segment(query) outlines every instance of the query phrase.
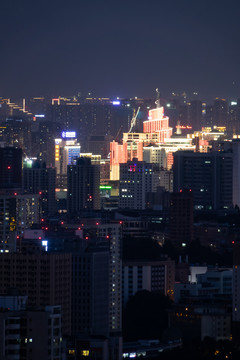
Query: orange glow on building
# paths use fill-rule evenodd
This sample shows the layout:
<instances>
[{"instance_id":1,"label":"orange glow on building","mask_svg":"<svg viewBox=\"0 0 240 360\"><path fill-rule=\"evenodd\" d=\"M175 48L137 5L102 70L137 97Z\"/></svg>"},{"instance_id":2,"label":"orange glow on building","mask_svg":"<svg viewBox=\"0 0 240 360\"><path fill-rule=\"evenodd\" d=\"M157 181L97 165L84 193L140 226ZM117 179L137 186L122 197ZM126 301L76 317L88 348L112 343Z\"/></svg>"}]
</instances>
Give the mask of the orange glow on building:
<instances>
[{"instance_id":1,"label":"orange glow on building","mask_svg":"<svg viewBox=\"0 0 240 360\"><path fill-rule=\"evenodd\" d=\"M164 109L165 108L161 107L159 108L153 109L149 111L149 119L143 122L143 132L146 133L152 134L151 138L154 138L153 134L157 134L157 142L159 143L164 142L165 138L170 138L172 135L172 128L169 127L169 119L168 117L164 115Z\"/></svg>"},{"instance_id":2,"label":"orange glow on building","mask_svg":"<svg viewBox=\"0 0 240 360\"><path fill-rule=\"evenodd\" d=\"M110 143L110 180L119 180L119 163L125 163L128 161L132 161L135 157L139 161L143 161L143 148L145 145L154 144L164 143L165 139L171 138L172 134L172 129L169 125L169 118L164 115L164 107L159 107L149 111L149 119L143 122L143 133L124 133L122 143L120 144L114 141Z\"/></svg>"}]
</instances>

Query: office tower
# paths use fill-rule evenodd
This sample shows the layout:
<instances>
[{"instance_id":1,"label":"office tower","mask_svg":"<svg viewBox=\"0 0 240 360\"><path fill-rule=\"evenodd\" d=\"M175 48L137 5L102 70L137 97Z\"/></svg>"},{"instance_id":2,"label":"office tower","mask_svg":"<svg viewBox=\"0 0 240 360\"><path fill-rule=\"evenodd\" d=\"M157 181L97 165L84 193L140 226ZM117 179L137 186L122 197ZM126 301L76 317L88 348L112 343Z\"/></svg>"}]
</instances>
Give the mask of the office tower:
<instances>
[{"instance_id":1,"label":"office tower","mask_svg":"<svg viewBox=\"0 0 240 360\"><path fill-rule=\"evenodd\" d=\"M140 209L142 210L146 208L146 194L151 192L155 192L159 183L159 175L157 171L156 165L147 163L143 161L138 161L134 158L133 161L129 161L125 164L120 164L120 175L119 198L119 208Z\"/></svg>"},{"instance_id":2,"label":"office tower","mask_svg":"<svg viewBox=\"0 0 240 360\"><path fill-rule=\"evenodd\" d=\"M109 299L109 246L103 242L98 243L83 239L79 240L77 242L67 245L67 250L72 252L72 277L73 281L72 292L72 335L76 336L84 334L88 336L109 336L109 308L110 304Z\"/></svg>"},{"instance_id":3,"label":"office tower","mask_svg":"<svg viewBox=\"0 0 240 360\"><path fill-rule=\"evenodd\" d=\"M149 116L148 120L144 121L143 124L143 131L144 133L148 133L151 139L155 139L156 137L156 142L161 143L159 142L164 142L165 138L170 138L172 134L172 128L169 127L169 119L168 117L164 115L164 108L162 107L158 107L155 109L153 109L149 111Z\"/></svg>"},{"instance_id":4,"label":"office tower","mask_svg":"<svg viewBox=\"0 0 240 360\"><path fill-rule=\"evenodd\" d=\"M76 133L71 131L63 131L62 134L62 138L55 139L55 164L57 176L57 188L63 189L66 188L67 182L67 166L75 163L76 159L80 157L80 145L77 141L76 137Z\"/></svg>"},{"instance_id":5,"label":"office tower","mask_svg":"<svg viewBox=\"0 0 240 360\"><path fill-rule=\"evenodd\" d=\"M63 334L67 335L71 334L71 286L72 267L71 254L63 253L53 253L43 252L39 253L6 253L0 254L0 267L5 270L0 273L0 294L7 294L10 288L17 288L21 294L28 296L28 302L27 303L29 307L38 307L60 305L62 316Z\"/></svg>"},{"instance_id":6,"label":"office tower","mask_svg":"<svg viewBox=\"0 0 240 360\"><path fill-rule=\"evenodd\" d=\"M21 188L22 178L22 149L18 148L10 147L2 147L4 148L0 148L0 165L1 169L0 174L0 190L6 189L10 190L17 190Z\"/></svg>"},{"instance_id":7,"label":"office tower","mask_svg":"<svg viewBox=\"0 0 240 360\"><path fill-rule=\"evenodd\" d=\"M206 111L203 117L203 126L206 127L211 127L211 128L215 125L214 123L213 106L214 105L206 105Z\"/></svg>"},{"instance_id":8,"label":"office tower","mask_svg":"<svg viewBox=\"0 0 240 360\"><path fill-rule=\"evenodd\" d=\"M220 126L227 126L228 120L228 104L226 100L225 99L221 99L217 98L214 100L213 109L213 125Z\"/></svg>"},{"instance_id":9,"label":"office tower","mask_svg":"<svg viewBox=\"0 0 240 360\"><path fill-rule=\"evenodd\" d=\"M122 235L122 225L118 223L119 224L109 223L98 225L96 227L97 237L102 238L107 240L109 244L109 282L108 286L109 302L109 316L110 354L110 359L121 359L122 355L122 286L122 262L121 257Z\"/></svg>"},{"instance_id":10,"label":"office tower","mask_svg":"<svg viewBox=\"0 0 240 360\"><path fill-rule=\"evenodd\" d=\"M1 123L2 128L1 137L0 141L4 142L6 146L13 146L22 149L24 154L25 154L30 157L31 151L31 144L32 140L31 131L31 123L29 119L25 119L21 116L22 117L9 117L5 119L6 120Z\"/></svg>"},{"instance_id":11,"label":"office tower","mask_svg":"<svg viewBox=\"0 0 240 360\"><path fill-rule=\"evenodd\" d=\"M32 138L31 157L34 157L41 161L45 162L47 166L51 167L55 166L55 144L54 140L61 130L62 129L60 125L46 120L44 118L40 122L39 118L36 118L36 121L33 121L31 126Z\"/></svg>"},{"instance_id":12,"label":"office tower","mask_svg":"<svg viewBox=\"0 0 240 360\"><path fill-rule=\"evenodd\" d=\"M47 168L46 164L36 161L28 165L27 163L23 169L23 192L30 194L40 194L41 210L43 217L49 215L54 214L56 210L55 190L56 184L56 168Z\"/></svg>"},{"instance_id":13,"label":"office tower","mask_svg":"<svg viewBox=\"0 0 240 360\"><path fill-rule=\"evenodd\" d=\"M100 154L102 159L107 159L108 156L110 152L110 143L113 139L113 137L108 135L93 135L91 136L90 136L86 145L87 147L87 152L94 154L92 155L96 155Z\"/></svg>"},{"instance_id":14,"label":"office tower","mask_svg":"<svg viewBox=\"0 0 240 360\"><path fill-rule=\"evenodd\" d=\"M143 160L148 163L154 163L159 165L159 168L166 169L167 169L168 157L166 152L164 148L160 146L148 146L143 148Z\"/></svg>"},{"instance_id":15,"label":"office tower","mask_svg":"<svg viewBox=\"0 0 240 360\"><path fill-rule=\"evenodd\" d=\"M203 107L202 105L202 101L198 100L192 100L190 103L190 109L189 115L190 119L190 123L193 129L194 130L198 131L202 129L202 111Z\"/></svg>"},{"instance_id":16,"label":"office tower","mask_svg":"<svg viewBox=\"0 0 240 360\"><path fill-rule=\"evenodd\" d=\"M239 343L240 339L240 245L239 243L235 243L233 249L233 271L232 292L232 324L233 338L234 342Z\"/></svg>"},{"instance_id":17,"label":"office tower","mask_svg":"<svg viewBox=\"0 0 240 360\"><path fill-rule=\"evenodd\" d=\"M172 134L172 129L169 125L169 118L164 115L164 108L158 103L157 105L158 107L149 111L149 115L147 120L143 122L143 133L134 133L129 131L128 133L124 133L123 136L122 144L118 144L118 143L114 141L110 143L110 180L119 180L119 171L120 169L119 164L124 163L131 161L136 157L139 161L143 161L143 147L152 144L157 144L164 143L166 139L170 138Z\"/></svg>"},{"instance_id":18,"label":"office tower","mask_svg":"<svg viewBox=\"0 0 240 360\"><path fill-rule=\"evenodd\" d=\"M72 304L72 334L75 336L84 336L89 340L93 337L103 337L109 341L109 358L114 359L121 359L122 304L122 290L121 286L122 274L121 249L122 231L121 224L117 223L111 223L101 224L97 222L93 224L89 225L85 224L82 230L77 230L75 234L81 238L77 240L72 238L68 243L64 243L67 249L72 252L73 275Z\"/></svg>"},{"instance_id":19,"label":"office tower","mask_svg":"<svg viewBox=\"0 0 240 360\"><path fill-rule=\"evenodd\" d=\"M163 259L158 261L133 261L129 260L123 262L123 284L122 288L123 294L123 303L126 304L130 297L134 295L139 291L146 290L153 292L158 292L170 297L173 298L174 287L175 277L175 261L168 259Z\"/></svg>"},{"instance_id":20,"label":"office tower","mask_svg":"<svg viewBox=\"0 0 240 360\"><path fill-rule=\"evenodd\" d=\"M232 142L233 163L233 206L238 205L236 206L240 207L240 139L233 139Z\"/></svg>"},{"instance_id":21,"label":"office tower","mask_svg":"<svg viewBox=\"0 0 240 360\"><path fill-rule=\"evenodd\" d=\"M16 237L22 234L25 229L32 226L35 223L39 223L41 214L40 210L39 201L39 194L19 194L15 192L13 195L0 195L0 252L12 252L16 250Z\"/></svg>"},{"instance_id":22,"label":"office tower","mask_svg":"<svg viewBox=\"0 0 240 360\"><path fill-rule=\"evenodd\" d=\"M174 153L173 180L174 192L179 192L185 189L191 190L193 195L195 209L214 210L227 209L232 207L233 195L233 156L231 152L219 151L221 152L201 153L196 153L189 151L178 151Z\"/></svg>"},{"instance_id":23,"label":"office tower","mask_svg":"<svg viewBox=\"0 0 240 360\"><path fill-rule=\"evenodd\" d=\"M147 162L152 163L158 164L160 168L171 170L173 163L173 153L179 150L195 150L197 146L193 144L193 140L189 137L188 138L180 135L176 135L164 140L166 141L162 144L156 144L151 146L149 145L143 147L143 160Z\"/></svg>"},{"instance_id":24,"label":"office tower","mask_svg":"<svg viewBox=\"0 0 240 360\"><path fill-rule=\"evenodd\" d=\"M160 170L159 174L160 186L164 188L165 190L169 192L173 192L173 171L164 170Z\"/></svg>"},{"instance_id":25,"label":"office tower","mask_svg":"<svg viewBox=\"0 0 240 360\"><path fill-rule=\"evenodd\" d=\"M240 99L236 100L238 101L231 101L230 105L229 106L229 114L227 126L227 131L230 136L240 134Z\"/></svg>"},{"instance_id":26,"label":"office tower","mask_svg":"<svg viewBox=\"0 0 240 360\"><path fill-rule=\"evenodd\" d=\"M15 360L18 359L25 360L29 359L40 360L57 360L62 359L61 355L62 351L61 311L60 306L46 306L45 308L37 309L31 309L20 311L21 310L15 311L9 308L0 313L0 331L1 335L0 339L0 355L1 359Z\"/></svg>"},{"instance_id":27,"label":"office tower","mask_svg":"<svg viewBox=\"0 0 240 360\"><path fill-rule=\"evenodd\" d=\"M171 193L170 196L169 222L169 240L176 246L184 246L189 245L193 239L193 199L192 192L188 190L184 190L178 193Z\"/></svg>"},{"instance_id":28,"label":"office tower","mask_svg":"<svg viewBox=\"0 0 240 360\"><path fill-rule=\"evenodd\" d=\"M67 187L68 191L67 198L67 207L69 213L75 213L79 211L88 210L96 210L100 209L100 165L92 165L90 158L81 157L77 160L76 165L69 165L67 175Z\"/></svg>"}]
</instances>

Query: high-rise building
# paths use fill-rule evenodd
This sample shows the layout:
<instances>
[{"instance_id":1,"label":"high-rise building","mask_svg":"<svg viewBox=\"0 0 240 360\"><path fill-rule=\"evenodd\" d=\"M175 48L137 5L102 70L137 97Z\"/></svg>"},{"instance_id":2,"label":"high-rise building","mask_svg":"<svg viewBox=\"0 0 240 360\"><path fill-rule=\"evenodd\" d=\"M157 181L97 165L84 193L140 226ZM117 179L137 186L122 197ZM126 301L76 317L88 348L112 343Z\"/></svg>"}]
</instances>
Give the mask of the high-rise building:
<instances>
[{"instance_id":1,"label":"high-rise building","mask_svg":"<svg viewBox=\"0 0 240 360\"><path fill-rule=\"evenodd\" d=\"M71 333L71 285L72 267L71 254L63 253L55 253L41 252L39 253L6 253L0 254L0 267L5 270L0 273L0 294L7 294L9 289L12 288L18 289L22 294L28 296L28 306L33 307L41 307L49 305L61 305L63 334L70 335Z\"/></svg>"},{"instance_id":2,"label":"high-rise building","mask_svg":"<svg viewBox=\"0 0 240 360\"><path fill-rule=\"evenodd\" d=\"M171 193L170 196L169 221L169 240L176 246L184 246L189 245L193 239L193 199L192 192L188 190L185 190L178 193Z\"/></svg>"},{"instance_id":3,"label":"high-rise building","mask_svg":"<svg viewBox=\"0 0 240 360\"><path fill-rule=\"evenodd\" d=\"M123 136L122 145L115 142L110 143L110 180L119 180L119 171L120 169L119 164L124 163L131 161L136 157L139 161L143 161L143 147L152 144L157 144L164 143L165 140L170 138L172 134L172 129L169 125L169 118L164 115L164 108L158 104L158 107L155 109L149 110L149 115L148 120L143 122L143 133L124 133Z\"/></svg>"},{"instance_id":4,"label":"high-rise building","mask_svg":"<svg viewBox=\"0 0 240 360\"><path fill-rule=\"evenodd\" d=\"M67 182L67 166L75 163L76 159L80 157L80 145L77 141L75 132L71 132L63 131L62 134L62 138L55 139L55 164L57 176L57 188L63 189L66 188Z\"/></svg>"},{"instance_id":5,"label":"high-rise building","mask_svg":"<svg viewBox=\"0 0 240 360\"><path fill-rule=\"evenodd\" d=\"M115 335L113 334L119 335L121 334L122 326L122 304L121 300L122 284L122 271L121 250L122 232L122 228L121 224L107 223L96 226L97 236L106 240L109 244L109 289L108 287L109 295L109 330L110 334Z\"/></svg>"},{"instance_id":6,"label":"high-rise building","mask_svg":"<svg viewBox=\"0 0 240 360\"><path fill-rule=\"evenodd\" d=\"M81 157L77 160L76 165L68 165L67 182L67 187L68 191L67 196L67 207L69 213L74 213L85 210L96 210L100 209L100 165L92 165L90 158Z\"/></svg>"},{"instance_id":7,"label":"high-rise building","mask_svg":"<svg viewBox=\"0 0 240 360\"><path fill-rule=\"evenodd\" d=\"M233 163L233 203L234 207L236 204L239 208L240 206L240 140L238 139L233 139L232 143Z\"/></svg>"},{"instance_id":8,"label":"high-rise building","mask_svg":"<svg viewBox=\"0 0 240 360\"><path fill-rule=\"evenodd\" d=\"M235 243L233 249L233 271L232 292L232 320L233 340L238 343L239 343L240 337L240 286L240 243Z\"/></svg>"},{"instance_id":9,"label":"high-rise building","mask_svg":"<svg viewBox=\"0 0 240 360\"><path fill-rule=\"evenodd\" d=\"M56 168L47 168L45 164L35 161L29 167L27 166L23 168L23 192L31 194L40 194L41 211L43 216L49 215L50 214L54 214L56 210L55 190L56 184Z\"/></svg>"},{"instance_id":10,"label":"high-rise building","mask_svg":"<svg viewBox=\"0 0 240 360\"><path fill-rule=\"evenodd\" d=\"M109 247L107 242L100 242L82 239L78 239L77 242L68 243L67 250L72 252L72 277L73 281L72 292L72 336L78 336L84 334L89 336L96 335L109 337L109 308L110 304L109 299L109 266L110 262L109 257Z\"/></svg>"},{"instance_id":11,"label":"high-rise building","mask_svg":"<svg viewBox=\"0 0 240 360\"><path fill-rule=\"evenodd\" d=\"M106 159L107 159L108 156L110 152L110 141L114 140L113 139L113 137L108 135L93 135L91 136L90 136L86 145L87 147L87 152L89 152L93 154L94 155L101 155L101 158Z\"/></svg>"},{"instance_id":12,"label":"high-rise building","mask_svg":"<svg viewBox=\"0 0 240 360\"><path fill-rule=\"evenodd\" d=\"M165 138L170 138L172 134L172 128L169 127L169 119L168 117L164 115L164 108L162 107L158 107L155 109L153 109L149 111L149 116L148 120L144 121L143 124L143 131L144 133L148 133L152 141L153 139L154 141L159 143L164 142Z\"/></svg>"},{"instance_id":13,"label":"high-rise building","mask_svg":"<svg viewBox=\"0 0 240 360\"><path fill-rule=\"evenodd\" d=\"M34 309L30 309L22 311L14 311L7 309L4 311L0 312L0 331L1 335L0 346L0 355L1 359L15 360L18 359L25 360L29 359L42 360L58 360L62 358L62 340L61 317L61 310L60 306L47 306L44 308Z\"/></svg>"},{"instance_id":14,"label":"high-rise building","mask_svg":"<svg viewBox=\"0 0 240 360\"><path fill-rule=\"evenodd\" d=\"M227 99L221 99L217 98L214 100L213 109L213 120L214 124L212 125L221 126L227 126L228 120L228 104L226 100Z\"/></svg>"},{"instance_id":15,"label":"high-rise building","mask_svg":"<svg viewBox=\"0 0 240 360\"><path fill-rule=\"evenodd\" d=\"M4 142L6 146L12 146L17 148L21 148L23 152L26 156L30 156L31 150L31 144L32 140L31 131L31 122L25 118L21 116L22 117L10 117L6 118L4 122L3 121L1 125L2 127L2 131L0 135L0 141Z\"/></svg>"},{"instance_id":16,"label":"high-rise building","mask_svg":"<svg viewBox=\"0 0 240 360\"><path fill-rule=\"evenodd\" d=\"M228 152L223 151L207 153L203 153L187 151L178 151L174 153L173 180L174 192L179 192L185 189L192 191L194 204L195 209L215 210L232 208L233 195L233 155L230 151Z\"/></svg>"},{"instance_id":17,"label":"high-rise building","mask_svg":"<svg viewBox=\"0 0 240 360\"><path fill-rule=\"evenodd\" d=\"M190 119L190 123L193 129L198 131L201 130L202 126L202 109L203 111L202 101L198 100L192 100L190 103L190 115L189 113Z\"/></svg>"},{"instance_id":18,"label":"high-rise building","mask_svg":"<svg viewBox=\"0 0 240 360\"><path fill-rule=\"evenodd\" d=\"M0 148L0 165L1 169L0 174L0 190L6 189L10 189L17 190L21 188L22 180L22 149L18 148L10 147L2 147L4 148Z\"/></svg>"},{"instance_id":19,"label":"high-rise building","mask_svg":"<svg viewBox=\"0 0 240 360\"><path fill-rule=\"evenodd\" d=\"M240 134L240 99L236 100L238 101L232 101L229 106L229 114L227 126L227 131L229 135L235 135Z\"/></svg>"},{"instance_id":20,"label":"high-rise building","mask_svg":"<svg viewBox=\"0 0 240 360\"><path fill-rule=\"evenodd\" d=\"M0 195L0 252L12 252L16 250L16 237L22 234L25 229L31 226L40 222L40 217L41 215L39 201L40 194L19 194L16 192L12 195Z\"/></svg>"},{"instance_id":21,"label":"high-rise building","mask_svg":"<svg viewBox=\"0 0 240 360\"><path fill-rule=\"evenodd\" d=\"M173 299L174 286L175 278L175 261L168 259L163 259L158 261L133 261L129 260L123 262L123 303L126 304L130 297L134 295L139 291L146 290L154 292L159 292Z\"/></svg>"},{"instance_id":22,"label":"high-rise building","mask_svg":"<svg viewBox=\"0 0 240 360\"><path fill-rule=\"evenodd\" d=\"M73 321L73 334L98 335L103 336L109 340L109 359L115 359L120 360L122 357L122 268L121 253L122 231L122 225L118 223L108 223L102 224L94 221L94 223L84 225L83 230L78 230L76 234L84 232L78 235L84 239L77 241L73 247L73 287L73 314L76 318ZM66 245L70 250L70 244Z\"/></svg>"},{"instance_id":23,"label":"high-rise building","mask_svg":"<svg viewBox=\"0 0 240 360\"><path fill-rule=\"evenodd\" d=\"M157 170L156 165L144 162L145 161L137 161L137 159L133 159L133 161L129 161L126 163L120 164L120 175L119 198L119 208L140 209L146 209L146 193L156 192L158 185L159 187L159 174Z\"/></svg>"}]
</instances>

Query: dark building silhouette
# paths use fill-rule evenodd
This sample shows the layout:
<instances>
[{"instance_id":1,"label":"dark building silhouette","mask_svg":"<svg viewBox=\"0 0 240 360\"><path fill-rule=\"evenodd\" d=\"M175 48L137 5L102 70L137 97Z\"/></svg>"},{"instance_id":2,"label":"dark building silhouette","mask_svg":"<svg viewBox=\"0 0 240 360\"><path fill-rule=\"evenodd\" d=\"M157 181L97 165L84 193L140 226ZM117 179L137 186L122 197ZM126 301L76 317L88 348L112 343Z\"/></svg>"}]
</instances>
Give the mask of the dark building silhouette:
<instances>
[{"instance_id":1,"label":"dark building silhouette","mask_svg":"<svg viewBox=\"0 0 240 360\"><path fill-rule=\"evenodd\" d=\"M221 99L217 98L214 100L213 109L213 125L220 126L227 126L228 116L228 104L226 100L225 99Z\"/></svg>"},{"instance_id":2,"label":"dark building silhouette","mask_svg":"<svg viewBox=\"0 0 240 360\"><path fill-rule=\"evenodd\" d=\"M23 149L23 155L29 155L31 151L31 144L32 140L31 129L31 122L23 117L18 117L7 117L1 124L0 141L3 142L7 146L12 146Z\"/></svg>"},{"instance_id":3,"label":"dark building silhouette","mask_svg":"<svg viewBox=\"0 0 240 360\"><path fill-rule=\"evenodd\" d=\"M232 322L233 340L234 342L239 344L240 338L240 284L239 280L240 268L240 243L235 243L233 249L233 283L232 281L233 286L232 303Z\"/></svg>"},{"instance_id":4,"label":"dark building silhouette","mask_svg":"<svg viewBox=\"0 0 240 360\"><path fill-rule=\"evenodd\" d=\"M169 239L174 245L179 246L185 246L189 244L193 239L193 197L192 192L188 190L184 190L177 193L171 193L170 196L169 222Z\"/></svg>"},{"instance_id":5,"label":"dark building silhouette","mask_svg":"<svg viewBox=\"0 0 240 360\"><path fill-rule=\"evenodd\" d=\"M191 190L193 194L194 204L195 209L214 210L218 209L231 208L233 199L233 156L231 152L224 152L224 151L208 153L197 153L189 151L177 151L174 155L173 176L174 192L178 192L185 189Z\"/></svg>"},{"instance_id":6,"label":"dark building silhouette","mask_svg":"<svg viewBox=\"0 0 240 360\"><path fill-rule=\"evenodd\" d=\"M22 149L18 148L10 147L2 147L4 148L0 148L0 189L17 189L21 188L22 178Z\"/></svg>"},{"instance_id":7,"label":"dark building silhouette","mask_svg":"<svg viewBox=\"0 0 240 360\"><path fill-rule=\"evenodd\" d=\"M55 193L56 179L56 168L46 168L46 164L36 161L32 165L32 167L23 167L23 191L26 193L36 194L40 194L42 215L44 216L55 213L56 209Z\"/></svg>"},{"instance_id":8,"label":"dark building silhouette","mask_svg":"<svg viewBox=\"0 0 240 360\"><path fill-rule=\"evenodd\" d=\"M189 114L191 126L192 126L193 130L200 131L202 127L202 101L198 100L192 100L190 104L190 112Z\"/></svg>"},{"instance_id":9,"label":"dark building silhouette","mask_svg":"<svg viewBox=\"0 0 240 360\"><path fill-rule=\"evenodd\" d=\"M67 186L68 190L67 199L67 208L69 213L73 213L84 210L95 210L100 209L100 166L91 164L91 159L89 158L82 157L77 160L76 165L69 165L67 175Z\"/></svg>"},{"instance_id":10,"label":"dark building silhouette","mask_svg":"<svg viewBox=\"0 0 240 360\"><path fill-rule=\"evenodd\" d=\"M71 331L71 287L72 265L71 254L61 253L33 252L35 253L2 253L0 257L0 267L5 270L0 273L0 294L8 294L9 287L18 289L21 294L28 296L28 306L33 307L41 307L49 305L61 305L62 318L63 324L63 334L70 335Z\"/></svg>"},{"instance_id":11,"label":"dark building silhouette","mask_svg":"<svg viewBox=\"0 0 240 360\"><path fill-rule=\"evenodd\" d=\"M47 306L42 308L36 309L17 311L9 311L10 309L0 312L0 355L1 359L18 359L25 360L29 359L40 360L44 359L46 360L61 359L62 347L61 316L61 306Z\"/></svg>"}]
</instances>

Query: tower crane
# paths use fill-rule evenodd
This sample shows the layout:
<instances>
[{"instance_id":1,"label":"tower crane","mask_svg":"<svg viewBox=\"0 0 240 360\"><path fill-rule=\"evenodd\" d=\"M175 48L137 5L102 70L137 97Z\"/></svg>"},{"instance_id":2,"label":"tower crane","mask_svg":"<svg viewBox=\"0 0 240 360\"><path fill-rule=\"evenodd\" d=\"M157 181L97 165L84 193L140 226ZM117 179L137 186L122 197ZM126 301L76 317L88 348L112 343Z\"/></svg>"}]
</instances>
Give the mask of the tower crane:
<instances>
[{"instance_id":1,"label":"tower crane","mask_svg":"<svg viewBox=\"0 0 240 360\"><path fill-rule=\"evenodd\" d=\"M132 133L131 132L136 123L136 121L138 114L140 110L140 107L138 107L136 114L133 115L130 126L128 133Z\"/></svg>"}]
</instances>

